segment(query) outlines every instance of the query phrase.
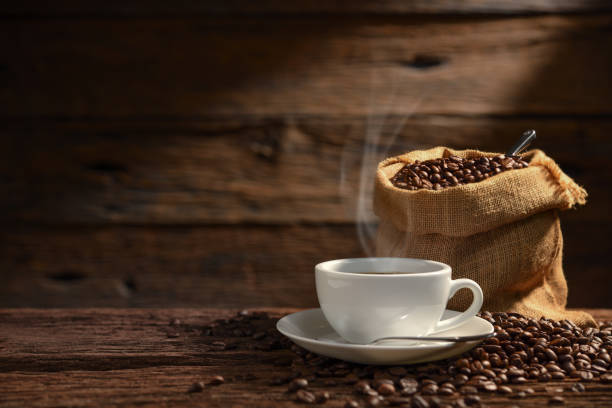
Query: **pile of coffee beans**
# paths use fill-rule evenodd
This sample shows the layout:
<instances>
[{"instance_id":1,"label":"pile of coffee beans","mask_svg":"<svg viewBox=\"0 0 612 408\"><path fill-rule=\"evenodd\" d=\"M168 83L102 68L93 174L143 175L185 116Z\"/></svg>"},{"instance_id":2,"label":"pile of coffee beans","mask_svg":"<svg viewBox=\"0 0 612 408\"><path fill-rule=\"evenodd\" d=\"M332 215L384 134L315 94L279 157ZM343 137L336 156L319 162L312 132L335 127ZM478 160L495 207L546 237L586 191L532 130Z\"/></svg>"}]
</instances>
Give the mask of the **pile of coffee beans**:
<instances>
[{"instance_id":1,"label":"pile of coffee beans","mask_svg":"<svg viewBox=\"0 0 612 408\"><path fill-rule=\"evenodd\" d=\"M427 364L391 367L359 365L317 355L293 344L274 329L276 320L263 313L249 313L245 311L230 319L219 320L201 329L201 333L208 338L209 350L245 349L268 351L283 355L273 360L275 377L266 376L267 384L283 387L288 398L307 404L322 404L331 399L341 401L341 405L349 408L387 406L414 407L421 408L482 406L488 395L496 394L511 399L525 398L534 393L546 397L549 404L565 404L564 393L580 393L585 391L592 382L612 383L612 322L600 322L599 328L580 329L570 321L554 321L546 318L530 319L516 313L497 313L483 312L479 315L494 326L496 336L485 340L475 348L457 357ZM286 349L294 353L280 353Z\"/></svg>"},{"instance_id":2,"label":"pile of coffee beans","mask_svg":"<svg viewBox=\"0 0 612 408\"><path fill-rule=\"evenodd\" d=\"M399 188L410 190L426 189L433 190L440 190L444 188L481 181L507 170L525 168L529 164L518 156L510 156L500 155L493 157L482 157L475 159L466 159L453 155L449 157L423 161L416 161L401 168L391 179L392 184Z\"/></svg>"}]
</instances>

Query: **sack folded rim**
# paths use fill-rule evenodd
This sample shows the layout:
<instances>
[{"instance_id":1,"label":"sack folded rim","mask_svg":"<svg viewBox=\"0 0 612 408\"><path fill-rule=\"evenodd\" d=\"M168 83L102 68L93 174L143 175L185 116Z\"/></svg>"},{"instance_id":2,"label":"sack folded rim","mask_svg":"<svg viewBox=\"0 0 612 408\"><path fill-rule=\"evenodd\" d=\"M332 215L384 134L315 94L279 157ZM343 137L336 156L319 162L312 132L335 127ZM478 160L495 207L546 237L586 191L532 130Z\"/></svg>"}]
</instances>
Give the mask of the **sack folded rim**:
<instances>
[{"instance_id":1,"label":"sack folded rim","mask_svg":"<svg viewBox=\"0 0 612 408\"><path fill-rule=\"evenodd\" d=\"M382 219L390 220L399 230L420 233L438 233L455 236L467 236L494 228L534 214L553 209L566 210L586 203L587 192L562 171L558 165L542 151L537 149L531 150L521 155L531 164L526 168L506 171L479 182L450 187L435 191L422 189L412 191L395 187L390 179L400 168L409 163L454 155L465 158L492 157L500 154L469 149L459 150L439 146L429 149L412 151L399 156L388 158L379 163L377 170L374 197L374 212ZM528 182L530 191L523 191L521 185ZM461 222L456 222L454 218L459 218Z\"/></svg>"}]
</instances>

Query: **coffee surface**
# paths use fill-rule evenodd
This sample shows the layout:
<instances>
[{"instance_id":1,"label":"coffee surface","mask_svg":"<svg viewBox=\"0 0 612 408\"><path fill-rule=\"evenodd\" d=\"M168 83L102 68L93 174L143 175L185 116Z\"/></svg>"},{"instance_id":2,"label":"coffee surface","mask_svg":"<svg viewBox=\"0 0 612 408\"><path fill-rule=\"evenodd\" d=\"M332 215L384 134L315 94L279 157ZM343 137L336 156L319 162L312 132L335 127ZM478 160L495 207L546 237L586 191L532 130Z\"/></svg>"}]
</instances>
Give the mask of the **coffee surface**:
<instances>
[{"instance_id":1,"label":"coffee surface","mask_svg":"<svg viewBox=\"0 0 612 408\"><path fill-rule=\"evenodd\" d=\"M466 159L452 155L447 158L442 158L424 161L417 161L407 164L390 179L394 186L408 190L415 190L422 189L437 190L469 183L473 183L481 181L505 171L528 167L528 163L519 156L510 156L500 155L493 157L482 157L475 159Z\"/></svg>"}]
</instances>

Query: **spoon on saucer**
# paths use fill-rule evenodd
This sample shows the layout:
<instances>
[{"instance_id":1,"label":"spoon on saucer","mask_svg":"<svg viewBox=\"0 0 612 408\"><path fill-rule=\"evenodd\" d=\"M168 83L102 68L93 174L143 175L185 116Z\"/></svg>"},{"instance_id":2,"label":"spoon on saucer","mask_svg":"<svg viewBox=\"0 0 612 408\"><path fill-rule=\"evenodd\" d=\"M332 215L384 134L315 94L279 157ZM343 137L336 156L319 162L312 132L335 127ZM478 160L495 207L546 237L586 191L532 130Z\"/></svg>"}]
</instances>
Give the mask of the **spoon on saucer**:
<instances>
[{"instance_id":1,"label":"spoon on saucer","mask_svg":"<svg viewBox=\"0 0 612 408\"><path fill-rule=\"evenodd\" d=\"M398 336L385 337L379 338L367 344L375 344L382 341L389 340L406 340L429 341L437 341L460 342L464 342L480 340L487 338L495 337L495 332L482 335L462 336L441 336L433 337L435 336L420 337Z\"/></svg>"}]
</instances>

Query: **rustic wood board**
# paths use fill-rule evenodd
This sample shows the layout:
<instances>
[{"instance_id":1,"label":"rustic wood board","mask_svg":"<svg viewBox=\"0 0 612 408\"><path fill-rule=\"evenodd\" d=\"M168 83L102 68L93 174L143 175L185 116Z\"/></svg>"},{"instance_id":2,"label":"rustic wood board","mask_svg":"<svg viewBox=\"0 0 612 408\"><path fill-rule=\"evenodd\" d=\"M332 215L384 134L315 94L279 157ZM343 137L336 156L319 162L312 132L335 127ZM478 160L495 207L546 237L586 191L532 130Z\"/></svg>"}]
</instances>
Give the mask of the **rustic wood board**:
<instances>
[{"instance_id":1,"label":"rustic wood board","mask_svg":"<svg viewBox=\"0 0 612 408\"><path fill-rule=\"evenodd\" d=\"M612 86L610 49L612 16L604 13L594 16L545 16L506 18L456 17L286 17L136 18L25 18L4 20L0 79L6 84L0 96L4 117L151 117L254 114L265 115L390 113L404 115L414 112L432 114L567 114L610 115Z\"/></svg>"},{"instance_id":2,"label":"rustic wood board","mask_svg":"<svg viewBox=\"0 0 612 408\"><path fill-rule=\"evenodd\" d=\"M248 351L242 350L210 351L199 332L181 331L178 337L168 338L169 322L173 317L190 326L204 325L215 319L231 316L235 311L215 309L157 309L141 310L101 309L45 310L27 309L2 309L0 313L0 407L109 406L189 406L226 407L253 406L258 407L297 406L282 386L271 387L268 383L284 369L272 364L277 358L291 355L291 351ZM583 394L563 393L569 407L612 406L612 385L590 383ZM568 383L527 384L537 391L534 395L520 400L484 395L483 402L488 406L538 406L546 403L549 395L543 387L561 386L568 389ZM227 381L219 387L206 387L202 393L190 394L185 392L194 381L204 381L212 375L223 375ZM337 388L335 395L325 406L340 407L348 396L347 389ZM590 311L599 319L612 319L610 309ZM289 309L273 309L273 315L280 316L293 310Z\"/></svg>"},{"instance_id":3,"label":"rustic wood board","mask_svg":"<svg viewBox=\"0 0 612 408\"><path fill-rule=\"evenodd\" d=\"M490 151L505 151L525 129L536 128L539 135L535 145L557 160L563 169L590 192L588 205L571 215L577 222L608 223L611 216L607 209L612 197L612 181L601 174L611 174L612 118L576 118L516 117L500 118L443 116L387 117L306 117L290 119L278 117L211 118L207 120L45 120L38 122L8 121L1 131L4 158L0 163L0 175L4 181L0 191L4 191L0 215L6 222L93 225L108 224L177 225L242 223L355 222L361 169L365 165L364 182L373 181L376 163L389 156L411 150L442 145L458 148L477 148ZM371 201L371 188L364 188L366 204Z\"/></svg>"},{"instance_id":4,"label":"rustic wood board","mask_svg":"<svg viewBox=\"0 0 612 408\"><path fill-rule=\"evenodd\" d=\"M183 307L187 306L216 307L286 306L309 307L316 306L313 267L323 260L365 256L354 225L327 225L173 227L151 228L144 227L36 228L3 230L3 243L0 247L0 266L3 282L0 286L0 307L148 307ZM565 233L564 268L569 287L569 305L573 307L611 307L609 267L605 262L609 249L608 230L599 225L574 222L570 233ZM595 232L585 239L585 231Z\"/></svg>"},{"instance_id":5,"label":"rustic wood board","mask_svg":"<svg viewBox=\"0 0 612 408\"><path fill-rule=\"evenodd\" d=\"M610 3L603 0L564 0L560 1L538 0L516 0L505 2L490 0L465 0L458 2L442 0L413 0L408 2L399 0L386 0L373 2L365 0L353 1L331 1L297 0L289 2L277 0L264 0L256 2L245 0L228 0L221 2L174 1L171 6L164 1L148 1L145 6L142 2L134 1L77 2L70 0L55 1L52 6L47 2L36 0L22 1L3 4L0 8L0 14L12 16L18 15L37 16L98 16L119 15L123 16L180 15L215 15L219 14L240 15L272 15L285 14L289 15L320 14L389 14L398 15L410 13L433 14L505 14L598 12L612 10Z\"/></svg>"},{"instance_id":6,"label":"rustic wood board","mask_svg":"<svg viewBox=\"0 0 612 408\"><path fill-rule=\"evenodd\" d=\"M249 307L257 305L311 307L316 305L313 270L315 264L328 259L363 256L353 225L337 226L219 227L150 229L144 228L122 228L28 229L7 233L0 249L0 268L4 282L0 287L0 304L4 306L63 307L151 307L162 304L169 306Z\"/></svg>"}]
</instances>

